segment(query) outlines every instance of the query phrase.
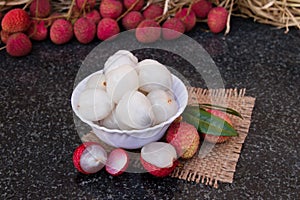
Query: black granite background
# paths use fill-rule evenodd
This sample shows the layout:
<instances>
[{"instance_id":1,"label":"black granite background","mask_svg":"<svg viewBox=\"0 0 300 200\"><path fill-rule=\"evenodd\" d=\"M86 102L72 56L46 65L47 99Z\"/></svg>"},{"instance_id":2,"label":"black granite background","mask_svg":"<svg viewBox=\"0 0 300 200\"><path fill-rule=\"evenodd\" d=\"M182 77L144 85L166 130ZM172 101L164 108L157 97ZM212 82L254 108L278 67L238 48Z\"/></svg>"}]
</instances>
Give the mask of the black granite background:
<instances>
[{"instance_id":1,"label":"black granite background","mask_svg":"<svg viewBox=\"0 0 300 200\"><path fill-rule=\"evenodd\" d=\"M233 18L230 34L225 37L221 34L215 35L202 31L207 27L199 25L188 35L199 42L211 55L219 69L224 80L226 88L247 88L247 95L257 97L249 134L243 147L232 184L220 184L219 189L172 178L157 179L147 174L134 174L126 173L118 177L112 177L103 170L97 174L86 176L76 172L72 162L72 153L81 142L74 126L70 99L76 74L85 57L99 42L83 46L74 40L69 44L57 46L48 41L34 44L32 54L22 58L12 58L4 51L0 51L0 154L0 189L1 199L300 199L299 193L300 189L299 179L300 159L299 155L300 127L300 30L291 29L288 34L273 27L238 18ZM189 76L194 86L202 86L202 79L191 73L192 68L182 60L173 58L165 52L153 52L149 50L135 53L140 58L151 57L160 59L182 73Z\"/></svg>"}]
</instances>

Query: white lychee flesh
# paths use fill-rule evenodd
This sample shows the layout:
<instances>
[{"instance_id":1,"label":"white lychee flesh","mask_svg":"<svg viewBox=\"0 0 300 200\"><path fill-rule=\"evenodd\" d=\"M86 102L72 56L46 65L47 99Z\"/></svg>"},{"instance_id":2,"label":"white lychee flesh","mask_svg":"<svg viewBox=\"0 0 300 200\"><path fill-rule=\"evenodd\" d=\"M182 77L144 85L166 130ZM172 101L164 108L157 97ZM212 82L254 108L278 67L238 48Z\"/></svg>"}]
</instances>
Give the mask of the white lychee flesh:
<instances>
[{"instance_id":1,"label":"white lychee flesh","mask_svg":"<svg viewBox=\"0 0 300 200\"><path fill-rule=\"evenodd\" d=\"M130 51L124 50L120 50L108 58L104 65L104 73L106 74L115 69L123 65L129 65L135 68L138 62L138 60Z\"/></svg>"},{"instance_id":2,"label":"white lychee flesh","mask_svg":"<svg viewBox=\"0 0 300 200\"><path fill-rule=\"evenodd\" d=\"M87 172L88 173L95 173L99 171L105 166L107 158L107 154L105 150L99 145L92 145L94 144L87 146L83 152L80 158L80 165L83 171Z\"/></svg>"},{"instance_id":3,"label":"white lychee flesh","mask_svg":"<svg viewBox=\"0 0 300 200\"><path fill-rule=\"evenodd\" d=\"M102 125L107 128L112 129L119 129L118 122L116 118L115 109L106 117L106 118L101 121L101 125Z\"/></svg>"},{"instance_id":4,"label":"white lychee flesh","mask_svg":"<svg viewBox=\"0 0 300 200\"><path fill-rule=\"evenodd\" d=\"M96 89L94 88L99 89L105 90L106 88L106 84L105 77L103 73L98 73L100 74L95 74L88 79L86 86L87 88Z\"/></svg>"},{"instance_id":5,"label":"white lychee flesh","mask_svg":"<svg viewBox=\"0 0 300 200\"><path fill-rule=\"evenodd\" d=\"M125 171L127 167L129 162L129 158L128 155L125 150L119 148L117 149L113 149L115 150L111 151L108 157L106 164L106 171L112 175L116 175L121 173Z\"/></svg>"}]
</instances>

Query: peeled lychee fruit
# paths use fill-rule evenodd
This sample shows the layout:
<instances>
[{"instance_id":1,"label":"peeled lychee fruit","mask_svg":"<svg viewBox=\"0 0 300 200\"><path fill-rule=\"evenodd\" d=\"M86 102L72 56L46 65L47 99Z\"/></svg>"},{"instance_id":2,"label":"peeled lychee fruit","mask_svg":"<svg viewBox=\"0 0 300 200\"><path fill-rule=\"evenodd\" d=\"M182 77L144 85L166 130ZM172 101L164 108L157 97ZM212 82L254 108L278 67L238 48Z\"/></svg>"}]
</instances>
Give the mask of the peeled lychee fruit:
<instances>
[{"instance_id":1,"label":"peeled lychee fruit","mask_svg":"<svg viewBox=\"0 0 300 200\"><path fill-rule=\"evenodd\" d=\"M31 23L31 25L27 31L27 35L32 39L34 40L41 41L46 39L48 34L48 30L45 25L45 22L43 21L39 21L33 20Z\"/></svg>"},{"instance_id":2,"label":"peeled lychee fruit","mask_svg":"<svg viewBox=\"0 0 300 200\"><path fill-rule=\"evenodd\" d=\"M11 34L12 36L12 33L9 33L3 30L2 29L0 33L1 41L5 44L6 44L8 39Z\"/></svg>"},{"instance_id":3,"label":"peeled lychee fruit","mask_svg":"<svg viewBox=\"0 0 300 200\"><path fill-rule=\"evenodd\" d=\"M85 15L85 17L93 22L97 25L101 19L100 13L96 10L95 9Z\"/></svg>"},{"instance_id":4,"label":"peeled lychee fruit","mask_svg":"<svg viewBox=\"0 0 300 200\"><path fill-rule=\"evenodd\" d=\"M181 122L177 123L175 122L170 125L170 126L167 131L166 137L166 141L173 145L176 149L177 155L184 159L188 159L193 157L197 151L199 146L200 141L200 137L198 133L196 128L192 125L185 122Z\"/></svg>"},{"instance_id":5,"label":"peeled lychee fruit","mask_svg":"<svg viewBox=\"0 0 300 200\"><path fill-rule=\"evenodd\" d=\"M30 24L30 18L27 12L21 9L17 8L16 8L7 12L6 14L3 18L1 23L2 27L3 30L10 33L22 32L27 30L29 28Z\"/></svg>"},{"instance_id":6,"label":"peeled lychee fruit","mask_svg":"<svg viewBox=\"0 0 300 200\"><path fill-rule=\"evenodd\" d=\"M73 154L73 163L76 169L80 172L84 174L90 174L95 173L99 171L105 166L107 158L107 154L106 152L100 144L92 142L88 142L82 144L76 148Z\"/></svg>"},{"instance_id":7,"label":"peeled lychee fruit","mask_svg":"<svg viewBox=\"0 0 300 200\"><path fill-rule=\"evenodd\" d=\"M6 48L6 49L9 55L17 57L24 56L30 53L32 48L32 44L28 36L23 33L15 33L8 37Z\"/></svg>"},{"instance_id":8,"label":"peeled lychee fruit","mask_svg":"<svg viewBox=\"0 0 300 200\"><path fill-rule=\"evenodd\" d=\"M141 21L145 20L144 19L143 15L138 11L131 11L122 18L122 24L123 26L126 30L135 29Z\"/></svg>"},{"instance_id":9,"label":"peeled lychee fruit","mask_svg":"<svg viewBox=\"0 0 300 200\"><path fill-rule=\"evenodd\" d=\"M112 150L109 155L106 164L106 171L113 176L117 176L121 174L127 169L129 162L129 157L126 151L120 148L118 148L113 150Z\"/></svg>"},{"instance_id":10,"label":"peeled lychee fruit","mask_svg":"<svg viewBox=\"0 0 300 200\"><path fill-rule=\"evenodd\" d=\"M184 32L185 30L185 26L183 22L180 19L176 18L170 18L163 23L162 28L163 28L162 31L163 38L166 40L171 40L179 38Z\"/></svg>"},{"instance_id":11,"label":"peeled lychee fruit","mask_svg":"<svg viewBox=\"0 0 300 200\"><path fill-rule=\"evenodd\" d=\"M163 13L163 8L160 6L156 4L152 4L150 5L143 11L143 15L145 18L146 19L154 19L162 15Z\"/></svg>"},{"instance_id":12,"label":"peeled lychee fruit","mask_svg":"<svg viewBox=\"0 0 300 200\"><path fill-rule=\"evenodd\" d=\"M50 38L53 43L58 44L62 44L66 43L72 39L73 35L73 28L71 22L64 19L58 19L54 21L50 29Z\"/></svg>"},{"instance_id":13,"label":"peeled lychee fruit","mask_svg":"<svg viewBox=\"0 0 300 200\"><path fill-rule=\"evenodd\" d=\"M122 14L123 8L123 4L118 0L102 0L100 4L100 13L103 18L107 18L116 19Z\"/></svg>"},{"instance_id":14,"label":"peeled lychee fruit","mask_svg":"<svg viewBox=\"0 0 300 200\"><path fill-rule=\"evenodd\" d=\"M201 135L204 139L205 140L211 143L218 143L216 144L222 143L228 140L231 137L225 136L217 136L209 134L201 133ZM227 122L231 125L232 125L232 123L230 119L227 115L227 114L221 111L217 110L207 110L207 112L208 112L218 117L219 117Z\"/></svg>"},{"instance_id":15,"label":"peeled lychee fruit","mask_svg":"<svg viewBox=\"0 0 300 200\"><path fill-rule=\"evenodd\" d=\"M114 39L120 31L120 29L118 23L117 24L116 20L109 18L103 18L98 24L97 33L97 37L101 40Z\"/></svg>"},{"instance_id":16,"label":"peeled lychee fruit","mask_svg":"<svg viewBox=\"0 0 300 200\"><path fill-rule=\"evenodd\" d=\"M219 33L219 32L223 31L226 26L226 24L228 16L228 11L223 7L214 7L216 8L212 8L208 14L207 19L207 23L211 32L215 33Z\"/></svg>"},{"instance_id":17,"label":"peeled lychee fruit","mask_svg":"<svg viewBox=\"0 0 300 200\"><path fill-rule=\"evenodd\" d=\"M199 0L192 5L192 9L194 12L196 16L197 17L202 19L206 18L209 12L212 8L212 3L207 0Z\"/></svg>"},{"instance_id":18,"label":"peeled lychee fruit","mask_svg":"<svg viewBox=\"0 0 300 200\"><path fill-rule=\"evenodd\" d=\"M30 15L33 17L37 17L42 18L46 17L50 15L51 11L52 8L49 0L33 0L30 5Z\"/></svg>"},{"instance_id":19,"label":"peeled lychee fruit","mask_svg":"<svg viewBox=\"0 0 300 200\"><path fill-rule=\"evenodd\" d=\"M94 8L96 3L96 0L76 0L76 4L77 8L79 8L81 10L83 9L90 10Z\"/></svg>"},{"instance_id":20,"label":"peeled lychee fruit","mask_svg":"<svg viewBox=\"0 0 300 200\"><path fill-rule=\"evenodd\" d=\"M135 3L136 3L136 4L131 11L139 11L143 8L144 2L144 0L124 0L124 2L123 2L126 9L128 9ZM137 3L135 2L137 1L138 1Z\"/></svg>"},{"instance_id":21,"label":"peeled lychee fruit","mask_svg":"<svg viewBox=\"0 0 300 200\"><path fill-rule=\"evenodd\" d=\"M196 22L196 16L192 9L189 10L188 8L183 8L183 9L179 11L175 14L175 18L178 18L182 20L182 21L185 25L186 30L184 31L189 31L195 26Z\"/></svg>"},{"instance_id":22,"label":"peeled lychee fruit","mask_svg":"<svg viewBox=\"0 0 300 200\"><path fill-rule=\"evenodd\" d=\"M76 38L80 43L85 44L89 43L90 42L95 38L96 32L96 24L89 20L89 19L82 17L83 18L79 18L74 24L74 34Z\"/></svg>"},{"instance_id":23,"label":"peeled lychee fruit","mask_svg":"<svg viewBox=\"0 0 300 200\"><path fill-rule=\"evenodd\" d=\"M137 40L142 43L151 43L156 41L160 38L161 32L161 28L159 24L154 20L143 20L138 26L135 33Z\"/></svg>"},{"instance_id":24,"label":"peeled lychee fruit","mask_svg":"<svg viewBox=\"0 0 300 200\"><path fill-rule=\"evenodd\" d=\"M151 174L157 177L164 177L168 175L175 169L178 164L176 151L174 147L170 144L162 142L153 142L144 146L141 150L141 158L140 156L141 163L146 170L147 171Z\"/></svg>"}]
</instances>

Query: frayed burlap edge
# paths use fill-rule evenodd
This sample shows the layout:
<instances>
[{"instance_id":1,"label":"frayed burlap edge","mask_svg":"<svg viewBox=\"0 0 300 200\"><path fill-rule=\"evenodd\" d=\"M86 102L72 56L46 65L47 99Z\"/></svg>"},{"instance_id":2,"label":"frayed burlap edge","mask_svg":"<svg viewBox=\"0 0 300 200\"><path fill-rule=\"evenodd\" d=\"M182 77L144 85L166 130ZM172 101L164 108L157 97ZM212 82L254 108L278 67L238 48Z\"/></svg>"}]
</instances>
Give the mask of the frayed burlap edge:
<instances>
[{"instance_id":1,"label":"frayed burlap edge","mask_svg":"<svg viewBox=\"0 0 300 200\"><path fill-rule=\"evenodd\" d=\"M240 155L243 144L248 133L251 121L251 116L255 101L256 98L245 96L246 89L236 90L238 89L216 89L210 90L198 88L188 88L189 96L189 104L198 103L212 103L223 106L227 106L240 112L243 117L243 119L236 117L230 116L234 127L240 135L238 137L234 137L222 144L211 144L203 141L197 154L191 159L182 162L180 166L175 169L171 176L177 178L213 186L213 187L218 188L218 182L232 183L235 171L236 171L236 165Z\"/></svg>"}]
</instances>

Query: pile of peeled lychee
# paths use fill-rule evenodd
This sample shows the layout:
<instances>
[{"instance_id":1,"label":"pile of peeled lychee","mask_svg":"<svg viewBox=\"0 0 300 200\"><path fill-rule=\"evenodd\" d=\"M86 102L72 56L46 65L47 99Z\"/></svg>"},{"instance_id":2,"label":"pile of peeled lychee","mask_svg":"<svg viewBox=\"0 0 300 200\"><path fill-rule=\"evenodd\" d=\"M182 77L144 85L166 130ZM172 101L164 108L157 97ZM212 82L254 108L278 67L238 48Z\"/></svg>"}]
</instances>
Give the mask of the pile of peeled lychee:
<instances>
[{"instance_id":1,"label":"pile of peeled lychee","mask_svg":"<svg viewBox=\"0 0 300 200\"><path fill-rule=\"evenodd\" d=\"M96 5L96 0L76 0L74 6L69 10L68 14L54 12L50 0L34 0L30 3L28 11L18 8L14 8L5 13L0 13L1 27L1 43L6 44L6 50L12 56L24 56L30 53L32 48L32 40L39 41L46 40L49 36L52 43L60 45L70 41L74 36L80 43L87 44L95 39L104 40L111 40L116 37L122 30L133 30L137 40L143 43L151 43L160 39L171 40L179 38L184 33L192 30L198 20L202 20L207 18L207 23L211 32L216 33L222 32L226 25L228 14L227 10L222 7L215 7L207 0L198 0L189 5L184 6L172 14L168 13L164 13L164 9L160 4L150 3L145 0L101 0L100 5Z\"/></svg>"}]
</instances>

